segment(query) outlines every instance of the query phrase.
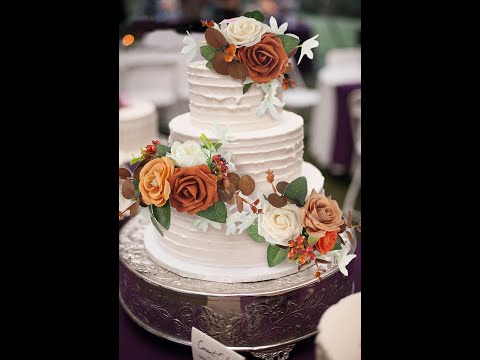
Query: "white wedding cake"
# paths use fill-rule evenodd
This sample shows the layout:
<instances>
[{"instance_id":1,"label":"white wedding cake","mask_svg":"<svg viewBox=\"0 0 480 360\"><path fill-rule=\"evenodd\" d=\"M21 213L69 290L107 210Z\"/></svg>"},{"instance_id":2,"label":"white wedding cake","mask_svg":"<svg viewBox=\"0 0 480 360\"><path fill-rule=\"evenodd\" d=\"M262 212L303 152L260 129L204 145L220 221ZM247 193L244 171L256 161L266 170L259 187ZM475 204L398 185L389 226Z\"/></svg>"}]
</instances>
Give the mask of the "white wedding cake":
<instances>
[{"instance_id":1,"label":"white wedding cake","mask_svg":"<svg viewBox=\"0 0 480 360\"><path fill-rule=\"evenodd\" d=\"M361 360L361 292L342 298L338 303L330 307L323 315L319 323L318 328L319 333L315 339L316 347L316 360Z\"/></svg>"},{"instance_id":2,"label":"white wedding cake","mask_svg":"<svg viewBox=\"0 0 480 360\"><path fill-rule=\"evenodd\" d=\"M139 150L154 139L158 139L157 122L157 114L155 105L151 102L136 99L130 100L119 108L119 163L121 164L130 161L132 157L132 153L138 153Z\"/></svg>"},{"instance_id":3,"label":"white wedding cake","mask_svg":"<svg viewBox=\"0 0 480 360\"><path fill-rule=\"evenodd\" d=\"M170 145L175 142L198 141L199 134L204 133L209 139L217 139L226 133L235 140L221 147L232 153L232 161L236 167L236 172L249 175L256 181L256 190L267 194L272 188L266 179L265 171L270 170L275 171L275 180L289 182L300 176L306 176L308 183L308 195L313 188L319 191L323 188L324 178L318 169L312 165L303 161L303 150L304 124L302 116L278 108L280 116L276 120L267 112L259 118L255 113L265 94L254 84L247 93L243 94L243 82L225 75L221 75L205 66L205 60L189 64L188 77L190 101L190 112L175 117L170 123ZM180 213L172 208L170 228L160 235L151 224L145 233L145 247L152 258L163 267L185 277L222 282L246 282L266 280L281 277L298 271L298 264L286 262L274 267L268 267L265 254L268 243L258 243L251 240L247 233L225 235L225 223L218 229L211 227L204 233L193 226L194 217L184 212Z\"/></svg>"}]
</instances>

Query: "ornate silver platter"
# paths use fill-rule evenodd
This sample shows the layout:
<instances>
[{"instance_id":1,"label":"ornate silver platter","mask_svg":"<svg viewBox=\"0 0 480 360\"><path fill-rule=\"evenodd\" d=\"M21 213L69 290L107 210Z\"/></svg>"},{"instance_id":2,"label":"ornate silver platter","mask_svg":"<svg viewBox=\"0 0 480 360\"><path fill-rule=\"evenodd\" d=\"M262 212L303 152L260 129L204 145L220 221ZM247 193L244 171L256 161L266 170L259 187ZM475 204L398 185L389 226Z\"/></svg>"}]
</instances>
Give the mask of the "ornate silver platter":
<instances>
[{"instance_id":1,"label":"ornate silver platter","mask_svg":"<svg viewBox=\"0 0 480 360\"><path fill-rule=\"evenodd\" d=\"M312 266L294 274L278 279L258 282L230 284L198 280L182 277L159 266L149 258L144 248L143 239L144 230L150 220L138 216L125 224L120 233L120 266L119 270L120 288L120 301L127 314L140 326L158 336L181 344L190 345L191 331L192 325L235 351L247 351L262 359L287 359L295 343L316 334L316 328L321 316L327 308L353 292L352 262L347 268L350 274L347 278L339 272L337 267L330 268L323 274L320 283L314 276L317 267Z\"/></svg>"}]
</instances>

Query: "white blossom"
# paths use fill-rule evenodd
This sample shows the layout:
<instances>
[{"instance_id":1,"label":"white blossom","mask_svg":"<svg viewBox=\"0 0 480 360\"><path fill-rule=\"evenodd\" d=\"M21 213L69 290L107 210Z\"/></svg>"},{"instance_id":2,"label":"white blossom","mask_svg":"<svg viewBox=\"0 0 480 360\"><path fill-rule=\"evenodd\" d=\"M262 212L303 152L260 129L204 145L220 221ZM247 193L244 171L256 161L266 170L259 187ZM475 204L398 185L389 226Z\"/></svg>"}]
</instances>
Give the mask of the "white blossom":
<instances>
[{"instance_id":1,"label":"white blossom","mask_svg":"<svg viewBox=\"0 0 480 360\"><path fill-rule=\"evenodd\" d=\"M239 212L237 211L232 214L228 216L226 221L227 225L226 235L235 234L237 229L239 230L238 233L239 235L241 233L251 225L252 225L256 218L255 214L245 211ZM240 221L239 225L235 224Z\"/></svg>"},{"instance_id":2,"label":"white blossom","mask_svg":"<svg viewBox=\"0 0 480 360\"><path fill-rule=\"evenodd\" d=\"M287 22L283 23L279 28L276 20L272 15L270 18L269 24L270 22L270 27L271 31L277 35L285 34L286 29L287 31L288 24Z\"/></svg>"},{"instance_id":3,"label":"white blossom","mask_svg":"<svg viewBox=\"0 0 480 360\"><path fill-rule=\"evenodd\" d=\"M319 42L315 39L320 35L318 34L313 37L305 41L303 44L299 46L301 48L301 52L297 65L300 64L301 60L305 54L309 59L313 59L313 54L312 49L317 47L319 46Z\"/></svg>"},{"instance_id":4,"label":"white blossom","mask_svg":"<svg viewBox=\"0 0 480 360\"><path fill-rule=\"evenodd\" d=\"M197 216L197 217L193 223L193 226L198 229L204 231L202 232L206 232L208 228L208 224L209 225L216 229L220 230L221 228L221 224L213 221L211 221L205 218Z\"/></svg>"},{"instance_id":5,"label":"white blossom","mask_svg":"<svg viewBox=\"0 0 480 360\"><path fill-rule=\"evenodd\" d=\"M283 107L284 103L279 100L276 96L277 89L280 85L278 80L274 79L267 83L263 84L260 86L265 95L257 111L257 116L262 116L268 110L270 114L274 119L279 120L279 114L275 106Z\"/></svg>"},{"instance_id":6,"label":"white blossom","mask_svg":"<svg viewBox=\"0 0 480 360\"><path fill-rule=\"evenodd\" d=\"M188 36L184 36L183 43L186 45L182 48L181 52L182 54L186 54L185 64L190 64L197 54L201 45L201 43L192 37L188 31L187 32Z\"/></svg>"},{"instance_id":7,"label":"white blossom","mask_svg":"<svg viewBox=\"0 0 480 360\"><path fill-rule=\"evenodd\" d=\"M346 267L356 256L356 254L347 254L349 250L350 249L346 246L342 246L342 250L341 250L340 254L335 254L335 258L339 269L341 273L345 276L348 276L348 271Z\"/></svg>"},{"instance_id":8,"label":"white blossom","mask_svg":"<svg viewBox=\"0 0 480 360\"><path fill-rule=\"evenodd\" d=\"M214 132L215 138L216 138L218 142L222 143L222 145L226 145L237 140L233 135L229 126L226 126L220 125L215 127Z\"/></svg>"}]
</instances>

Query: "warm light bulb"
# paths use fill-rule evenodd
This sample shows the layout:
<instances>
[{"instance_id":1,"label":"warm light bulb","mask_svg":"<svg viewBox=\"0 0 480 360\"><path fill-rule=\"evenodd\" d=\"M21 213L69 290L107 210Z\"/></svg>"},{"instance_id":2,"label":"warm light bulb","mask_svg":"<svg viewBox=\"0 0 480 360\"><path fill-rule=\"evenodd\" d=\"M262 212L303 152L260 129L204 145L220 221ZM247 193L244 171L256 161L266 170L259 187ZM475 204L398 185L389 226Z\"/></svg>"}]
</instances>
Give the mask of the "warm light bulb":
<instances>
[{"instance_id":1,"label":"warm light bulb","mask_svg":"<svg viewBox=\"0 0 480 360\"><path fill-rule=\"evenodd\" d=\"M134 36L130 34L128 34L123 37L122 42L125 46L131 46L129 45L133 44L134 40Z\"/></svg>"}]
</instances>

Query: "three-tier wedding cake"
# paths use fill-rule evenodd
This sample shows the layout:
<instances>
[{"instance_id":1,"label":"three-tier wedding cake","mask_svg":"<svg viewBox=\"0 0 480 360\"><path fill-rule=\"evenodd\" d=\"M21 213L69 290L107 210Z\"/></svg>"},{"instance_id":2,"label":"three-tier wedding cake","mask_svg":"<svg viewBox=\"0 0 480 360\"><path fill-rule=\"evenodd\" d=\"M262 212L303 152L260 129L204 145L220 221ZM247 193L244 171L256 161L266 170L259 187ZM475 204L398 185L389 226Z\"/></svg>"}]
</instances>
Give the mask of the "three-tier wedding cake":
<instances>
[{"instance_id":1,"label":"three-tier wedding cake","mask_svg":"<svg viewBox=\"0 0 480 360\"><path fill-rule=\"evenodd\" d=\"M316 265L319 278L327 266L337 264L344 275L348 274L345 267L355 255L349 254L353 241L352 230L360 225L353 225L350 218L345 220L337 202L326 195L323 189L324 179L320 171L312 165L303 161L304 122L301 116L282 109L281 91L295 85L287 76L293 67L289 62L299 48L301 57L313 57L312 48L319 46L315 36L301 44L297 36L285 33L287 25L278 26L272 17L269 26L263 23L263 15L256 11L238 18L225 20L219 24L205 21L205 43L186 35L184 52L190 62L199 49L205 61L191 62L188 68L190 111L171 120L168 145L154 141L131 163L139 163L133 174L127 169L120 169L120 177L124 180L121 193L133 202L129 213L134 216L141 206L147 207L152 221L144 235L145 249L152 259L164 268L185 277L221 282L251 282L278 278L300 270L303 266Z\"/></svg>"}]
</instances>

